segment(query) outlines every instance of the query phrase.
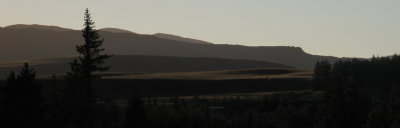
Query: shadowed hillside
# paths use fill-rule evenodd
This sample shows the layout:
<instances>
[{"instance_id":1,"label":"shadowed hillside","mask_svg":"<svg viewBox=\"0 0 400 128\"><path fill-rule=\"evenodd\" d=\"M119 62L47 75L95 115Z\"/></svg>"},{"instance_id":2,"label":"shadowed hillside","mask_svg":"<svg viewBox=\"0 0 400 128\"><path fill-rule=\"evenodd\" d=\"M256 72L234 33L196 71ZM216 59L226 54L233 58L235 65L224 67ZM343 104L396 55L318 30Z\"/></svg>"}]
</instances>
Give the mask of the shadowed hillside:
<instances>
[{"instance_id":1,"label":"shadowed hillside","mask_svg":"<svg viewBox=\"0 0 400 128\"><path fill-rule=\"evenodd\" d=\"M178 57L156 56L149 56L127 55L117 55L119 56L114 56L109 60L106 61L106 65L113 65L109 72L183 72L206 71L222 70L239 69L268 68L291 68L285 65L275 63L259 61L241 60L222 59L214 58L196 58ZM73 58L54 58L52 59L47 59L28 61L34 69L38 70L38 74L65 73L70 71L69 63L73 62ZM24 61L18 61L16 62L12 62L0 63L0 75L4 76L8 74L10 70L18 71Z\"/></svg>"},{"instance_id":2,"label":"shadowed hillside","mask_svg":"<svg viewBox=\"0 0 400 128\"><path fill-rule=\"evenodd\" d=\"M266 61L289 65L294 67L311 68L318 60L328 60L333 61L338 59L338 58L326 56L318 56L305 53L301 48L297 47L278 46L268 47L267 46L253 47L238 45L195 43L190 43L168 39L164 39L151 35L143 35L132 33L118 33L106 31L102 31L100 34L105 38L104 46L110 54L121 55L146 55L169 56L192 57L210 57L234 59L240 59ZM75 56L75 45L83 42L81 35L81 31L77 30L59 29L55 30L51 29L46 29L48 26L41 28L34 24L32 28L24 24L22 29L15 29L19 26L0 28L0 61L35 59L50 58L68 56ZM67 31L59 31L61 30L69 30Z\"/></svg>"},{"instance_id":3,"label":"shadowed hillside","mask_svg":"<svg viewBox=\"0 0 400 128\"><path fill-rule=\"evenodd\" d=\"M161 33L157 33L153 35L155 36L162 39L166 39L178 41L190 43L201 44L211 44L211 43L199 40L188 38L186 38L174 35Z\"/></svg>"}]
</instances>

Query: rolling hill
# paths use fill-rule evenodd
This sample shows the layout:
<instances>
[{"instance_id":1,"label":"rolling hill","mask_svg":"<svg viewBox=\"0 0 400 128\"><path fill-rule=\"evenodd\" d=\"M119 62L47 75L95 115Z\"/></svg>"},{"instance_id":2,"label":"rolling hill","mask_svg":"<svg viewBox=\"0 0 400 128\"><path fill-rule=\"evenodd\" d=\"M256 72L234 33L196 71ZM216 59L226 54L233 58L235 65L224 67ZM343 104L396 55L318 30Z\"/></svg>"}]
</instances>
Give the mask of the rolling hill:
<instances>
[{"instance_id":1,"label":"rolling hill","mask_svg":"<svg viewBox=\"0 0 400 128\"><path fill-rule=\"evenodd\" d=\"M113 67L107 72L124 72L128 73L137 72L151 73L174 72L186 72L209 71L223 70L242 69L269 68L291 68L290 66L274 63L261 61L243 60L222 59L216 58L204 58L198 57L194 58L184 57L153 56L130 55L117 55L106 61L106 65L110 65ZM73 57L66 57L64 58L56 58L36 60L26 61L30 63L31 67L38 71L38 74L50 74L54 73L59 74L64 74L70 70L69 63L73 62ZM17 71L19 70L25 61L18 61L14 62L6 62L0 63L0 76L4 77L8 74L10 70Z\"/></svg>"},{"instance_id":2,"label":"rolling hill","mask_svg":"<svg viewBox=\"0 0 400 128\"><path fill-rule=\"evenodd\" d=\"M203 43L193 43L193 41L200 41L176 36L160 37L160 34L152 35L144 35L117 29L103 29L100 34L104 37L105 41L103 45L110 54L119 55L139 55L162 56L195 57L201 57L220 58L231 59L252 60L273 62L300 68L312 68L316 62L322 60L328 60L333 61L339 59L335 57L312 55L305 52L300 47L276 46L264 46L254 47L239 45ZM75 45L83 43L80 30L74 30L53 26L31 25L14 25L0 28L0 61L29 60L37 59L76 56Z\"/></svg>"},{"instance_id":3,"label":"rolling hill","mask_svg":"<svg viewBox=\"0 0 400 128\"><path fill-rule=\"evenodd\" d=\"M173 40L183 42L198 44L211 44L211 43L195 39L187 38L186 38L179 36L168 34L161 33L157 33L153 35L155 36L155 37L163 39Z\"/></svg>"}]
</instances>

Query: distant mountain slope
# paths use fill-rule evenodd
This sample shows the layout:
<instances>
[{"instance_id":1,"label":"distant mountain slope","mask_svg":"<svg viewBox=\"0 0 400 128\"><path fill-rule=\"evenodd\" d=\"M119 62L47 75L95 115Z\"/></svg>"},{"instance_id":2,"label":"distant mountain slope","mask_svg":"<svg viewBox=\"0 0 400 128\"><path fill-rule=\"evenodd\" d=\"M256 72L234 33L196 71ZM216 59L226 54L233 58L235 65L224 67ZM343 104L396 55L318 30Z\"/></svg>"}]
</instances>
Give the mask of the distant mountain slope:
<instances>
[{"instance_id":1,"label":"distant mountain slope","mask_svg":"<svg viewBox=\"0 0 400 128\"><path fill-rule=\"evenodd\" d=\"M135 33L130 31L116 28L103 28L99 30L102 31L117 33L128 33L135 34Z\"/></svg>"},{"instance_id":2,"label":"distant mountain slope","mask_svg":"<svg viewBox=\"0 0 400 128\"><path fill-rule=\"evenodd\" d=\"M258 47L253 47L238 45L199 43L191 43L180 41L159 38L152 35L143 35L131 33L117 33L105 31L101 31L101 35L105 38L104 46L107 52L117 55L144 55L167 56L194 57L202 57L221 58L236 59L253 60L273 62L301 68L312 68L316 62L322 60L328 60L332 61L340 58L328 56L319 56L306 53L299 47L273 46L275 47L262 46ZM69 56L76 56L75 45L83 43L80 30L58 31L38 28L34 25L31 29L14 29L14 27L7 27L0 29L0 61L35 59Z\"/></svg>"},{"instance_id":3,"label":"distant mountain slope","mask_svg":"<svg viewBox=\"0 0 400 128\"><path fill-rule=\"evenodd\" d=\"M178 41L190 43L201 44L212 44L208 42L195 39L187 38L182 37L174 35L161 33L157 33L153 35L155 36L162 39L166 39Z\"/></svg>"},{"instance_id":4,"label":"distant mountain slope","mask_svg":"<svg viewBox=\"0 0 400 128\"><path fill-rule=\"evenodd\" d=\"M55 31L59 32L64 31L70 31L74 29L69 29L56 26L50 26L42 25L34 24L30 25L22 24L17 24L15 25L11 25L4 28L16 29L20 30L29 29L39 29L44 30Z\"/></svg>"},{"instance_id":5,"label":"distant mountain slope","mask_svg":"<svg viewBox=\"0 0 400 128\"><path fill-rule=\"evenodd\" d=\"M195 57L197 58L179 57L157 56L124 55L117 55L106 61L106 65L110 65L113 67L108 72L183 72L206 71L240 69L268 68L292 68L285 65L275 63L259 61L243 60L222 59L216 58L203 58ZM73 62L73 58L68 57L66 58L57 58L28 61L34 69L38 71L39 74L64 73L70 71L69 63ZM6 62L0 63L0 73L3 77L7 75L10 70L18 71L25 61L20 61L18 62Z\"/></svg>"}]
</instances>

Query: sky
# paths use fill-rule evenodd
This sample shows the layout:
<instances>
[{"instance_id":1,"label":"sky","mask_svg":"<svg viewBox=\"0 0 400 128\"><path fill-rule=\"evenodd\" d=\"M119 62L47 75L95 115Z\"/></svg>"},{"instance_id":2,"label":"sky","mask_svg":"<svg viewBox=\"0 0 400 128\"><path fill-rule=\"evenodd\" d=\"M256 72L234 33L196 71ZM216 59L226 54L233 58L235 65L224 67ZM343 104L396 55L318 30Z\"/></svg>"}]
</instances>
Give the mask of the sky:
<instances>
[{"instance_id":1,"label":"sky","mask_svg":"<svg viewBox=\"0 0 400 128\"><path fill-rule=\"evenodd\" d=\"M304 51L311 54L344 57L366 57L391 55L395 53L400 53L400 0L0 0L0 27L16 24L32 24L51 25L75 29L82 29L84 8L89 8L93 19L96 23L96 28L112 27L119 28L142 34L167 33L207 41L218 44L236 44L252 46L291 46L302 47Z\"/></svg>"}]
</instances>

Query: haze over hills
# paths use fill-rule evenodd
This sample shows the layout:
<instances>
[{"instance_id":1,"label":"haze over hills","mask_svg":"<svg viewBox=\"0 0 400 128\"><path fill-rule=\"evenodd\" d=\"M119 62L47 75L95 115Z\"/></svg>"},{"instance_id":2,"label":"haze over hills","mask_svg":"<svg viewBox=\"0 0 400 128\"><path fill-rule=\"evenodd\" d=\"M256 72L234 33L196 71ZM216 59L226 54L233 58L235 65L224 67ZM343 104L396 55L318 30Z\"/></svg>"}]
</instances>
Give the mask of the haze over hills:
<instances>
[{"instance_id":1,"label":"haze over hills","mask_svg":"<svg viewBox=\"0 0 400 128\"><path fill-rule=\"evenodd\" d=\"M277 46L264 46L254 47L238 45L203 43L193 43L192 39L184 38L177 36L166 36L161 37L160 34L152 35L144 35L118 29L103 29L100 33L105 40L103 45L108 53L116 55L139 55L162 56L195 57L202 57L221 58L266 61L302 68L312 68L316 62L322 60L328 60L333 61L339 59L335 57L313 55L306 53L299 47ZM48 58L61 57L76 56L75 45L83 43L80 30L65 29L60 27L35 25L12 25L0 29L0 61L5 61Z\"/></svg>"}]
</instances>

